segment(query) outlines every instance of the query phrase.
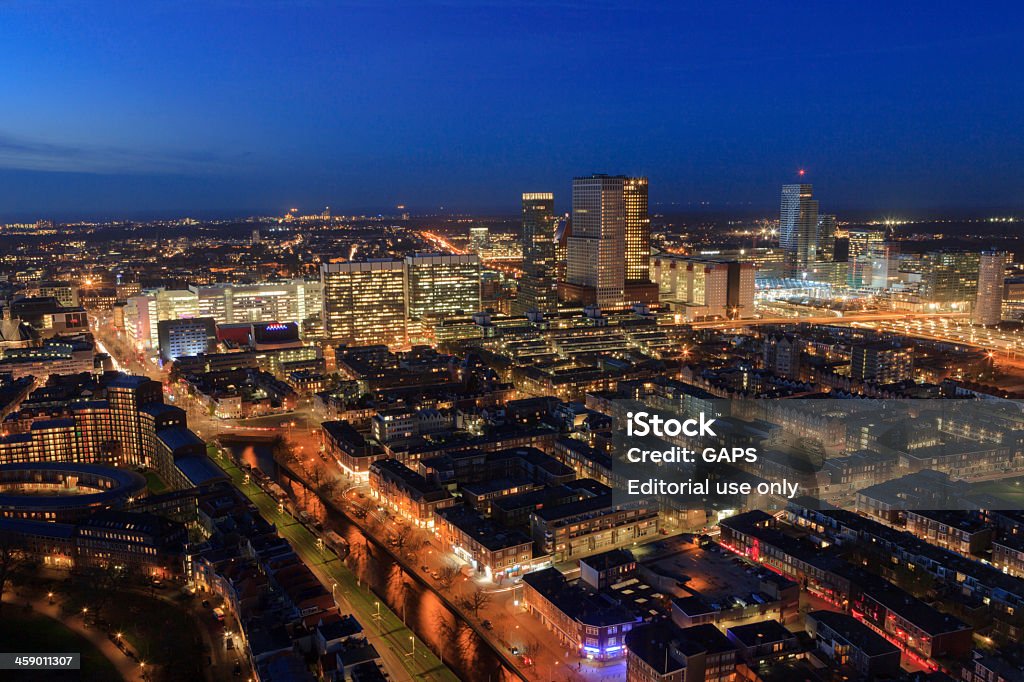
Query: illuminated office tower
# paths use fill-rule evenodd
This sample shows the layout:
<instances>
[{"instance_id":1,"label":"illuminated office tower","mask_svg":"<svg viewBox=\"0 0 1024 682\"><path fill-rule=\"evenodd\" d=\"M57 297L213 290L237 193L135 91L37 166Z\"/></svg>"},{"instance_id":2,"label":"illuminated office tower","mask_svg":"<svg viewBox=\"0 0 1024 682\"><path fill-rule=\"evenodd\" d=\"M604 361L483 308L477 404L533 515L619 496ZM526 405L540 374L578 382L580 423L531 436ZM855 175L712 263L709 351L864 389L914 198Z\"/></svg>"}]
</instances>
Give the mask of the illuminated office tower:
<instances>
[{"instance_id":1,"label":"illuminated office tower","mask_svg":"<svg viewBox=\"0 0 1024 682\"><path fill-rule=\"evenodd\" d=\"M405 279L403 260L382 259L359 262L329 263L321 265L321 279L323 283L323 316L325 336L332 341L354 345L373 345L382 344L395 347L406 346Z\"/></svg>"},{"instance_id":2,"label":"illuminated office tower","mask_svg":"<svg viewBox=\"0 0 1024 682\"><path fill-rule=\"evenodd\" d=\"M124 315L124 323L127 337L136 349L156 348L158 344L157 325L158 321L155 296L148 294L130 297L126 301Z\"/></svg>"},{"instance_id":3,"label":"illuminated office tower","mask_svg":"<svg viewBox=\"0 0 1024 682\"><path fill-rule=\"evenodd\" d=\"M808 270L817 257L818 211L818 202L813 199L812 184L787 184L782 187L779 238L780 246L786 254L788 264L793 275L800 276Z\"/></svg>"},{"instance_id":4,"label":"illuminated office tower","mask_svg":"<svg viewBox=\"0 0 1024 682\"><path fill-rule=\"evenodd\" d=\"M625 301L626 262L625 235L626 226L625 185L627 178L620 176L595 175L575 178L573 184L572 234L567 241L567 267L564 297L568 300L585 304L595 303L602 308L621 308Z\"/></svg>"},{"instance_id":5,"label":"illuminated office tower","mask_svg":"<svg viewBox=\"0 0 1024 682\"><path fill-rule=\"evenodd\" d=\"M982 325L996 325L1002 320L1002 307L1005 282L1005 266L1007 259L1007 254L1003 252L987 251L980 255L979 262L977 292L976 300L972 316L972 323Z\"/></svg>"},{"instance_id":6,"label":"illuminated office tower","mask_svg":"<svg viewBox=\"0 0 1024 682\"><path fill-rule=\"evenodd\" d=\"M469 247L472 252L482 257L490 248L490 243L489 228L483 226L478 227L472 227L469 232L470 238L470 242Z\"/></svg>"},{"instance_id":7,"label":"illuminated office tower","mask_svg":"<svg viewBox=\"0 0 1024 682\"><path fill-rule=\"evenodd\" d=\"M861 259L870 263L870 272L866 271L862 286L883 290L891 288L899 279L899 251L898 244L886 242L876 242L869 245L868 253Z\"/></svg>"},{"instance_id":8,"label":"illuminated office tower","mask_svg":"<svg viewBox=\"0 0 1024 682\"><path fill-rule=\"evenodd\" d=\"M848 254L847 258L849 263L848 280L851 287L871 286L872 277L872 253L876 246L885 242L886 231L873 228L851 228L848 232Z\"/></svg>"},{"instance_id":9,"label":"illuminated office tower","mask_svg":"<svg viewBox=\"0 0 1024 682\"><path fill-rule=\"evenodd\" d=\"M977 296L980 254L976 252L952 251L935 251L925 253L922 257L920 265L921 270L922 292L925 301L958 310L965 310L974 303Z\"/></svg>"},{"instance_id":10,"label":"illuminated office tower","mask_svg":"<svg viewBox=\"0 0 1024 682\"><path fill-rule=\"evenodd\" d=\"M432 316L476 313L480 311L481 266L479 257L474 254L430 254L405 257L407 309L409 319L420 319Z\"/></svg>"},{"instance_id":11,"label":"illuminated office tower","mask_svg":"<svg viewBox=\"0 0 1024 682\"><path fill-rule=\"evenodd\" d=\"M181 290L161 289L156 293L156 300L158 320L169 320L194 317L199 315L198 297L193 291L186 289Z\"/></svg>"},{"instance_id":12,"label":"illuminated office tower","mask_svg":"<svg viewBox=\"0 0 1024 682\"><path fill-rule=\"evenodd\" d=\"M836 215L823 214L818 216L818 223L816 239L817 247L817 261L822 262L833 262L835 258L836 222Z\"/></svg>"},{"instance_id":13,"label":"illuminated office tower","mask_svg":"<svg viewBox=\"0 0 1024 682\"><path fill-rule=\"evenodd\" d=\"M626 278L627 282L650 282L650 233L651 223L648 211L648 179L645 177L625 178L624 184L625 222L625 240Z\"/></svg>"},{"instance_id":14,"label":"illuminated office tower","mask_svg":"<svg viewBox=\"0 0 1024 682\"><path fill-rule=\"evenodd\" d=\"M659 290L659 300L683 320L688 321L703 319L724 318L735 319L752 317L754 313L755 266L751 263L714 258L660 254L652 259L651 271Z\"/></svg>"},{"instance_id":15,"label":"illuminated office tower","mask_svg":"<svg viewBox=\"0 0 1024 682\"><path fill-rule=\"evenodd\" d=\"M198 297L198 315L212 317L219 323L269 322L274 321L300 323L319 314L322 307L322 282L297 280L248 284L233 284L221 283L190 288Z\"/></svg>"},{"instance_id":16,"label":"illuminated office tower","mask_svg":"<svg viewBox=\"0 0 1024 682\"><path fill-rule=\"evenodd\" d=\"M181 357L187 357L209 352L216 347L217 340L216 333L216 321L211 317L199 317L173 320L163 320L157 323L160 356L166 362L176 360Z\"/></svg>"},{"instance_id":17,"label":"illuminated office tower","mask_svg":"<svg viewBox=\"0 0 1024 682\"><path fill-rule=\"evenodd\" d=\"M531 311L550 312L557 310L555 291L555 233L554 198L552 193L523 193L522 198L522 232L523 270L518 297L515 302L514 311L521 315Z\"/></svg>"},{"instance_id":18,"label":"illuminated office tower","mask_svg":"<svg viewBox=\"0 0 1024 682\"><path fill-rule=\"evenodd\" d=\"M195 292L187 289L181 290L158 289L150 290L139 296L127 298L124 316L126 332L138 350L156 349L159 345L158 326L159 321L193 318L199 316L199 299Z\"/></svg>"}]
</instances>

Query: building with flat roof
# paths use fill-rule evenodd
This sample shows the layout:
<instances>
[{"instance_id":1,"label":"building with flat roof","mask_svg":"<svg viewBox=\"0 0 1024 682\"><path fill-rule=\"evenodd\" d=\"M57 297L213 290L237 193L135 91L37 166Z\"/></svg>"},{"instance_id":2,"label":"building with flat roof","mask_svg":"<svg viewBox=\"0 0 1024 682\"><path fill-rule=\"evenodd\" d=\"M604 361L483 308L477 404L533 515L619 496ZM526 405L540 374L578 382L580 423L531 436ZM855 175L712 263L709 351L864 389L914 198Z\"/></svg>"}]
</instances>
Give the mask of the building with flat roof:
<instances>
[{"instance_id":1,"label":"building with flat roof","mask_svg":"<svg viewBox=\"0 0 1024 682\"><path fill-rule=\"evenodd\" d=\"M211 317L198 317L159 321L157 327L158 343L161 359L165 362L171 362L176 360L180 357L193 356L208 352L214 348L217 342L216 325L215 320Z\"/></svg>"},{"instance_id":2,"label":"building with flat roof","mask_svg":"<svg viewBox=\"0 0 1024 682\"><path fill-rule=\"evenodd\" d=\"M323 316L325 337L331 341L357 345L381 344L391 347L404 347L407 343L406 287L404 260L385 260L355 262L325 263L321 266L321 280L323 284Z\"/></svg>"}]
</instances>

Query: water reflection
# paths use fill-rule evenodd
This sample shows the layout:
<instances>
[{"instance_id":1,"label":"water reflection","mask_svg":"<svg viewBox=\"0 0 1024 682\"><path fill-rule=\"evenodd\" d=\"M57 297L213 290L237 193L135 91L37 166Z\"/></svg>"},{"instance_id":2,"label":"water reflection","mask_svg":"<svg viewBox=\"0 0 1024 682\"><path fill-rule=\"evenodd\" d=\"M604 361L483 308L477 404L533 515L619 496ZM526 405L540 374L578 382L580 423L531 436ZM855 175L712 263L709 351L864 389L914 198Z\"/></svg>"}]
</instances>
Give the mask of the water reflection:
<instances>
[{"instance_id":1,"label":"water reflection","mask_svg":"<svg viewBox=\"0 0 1024 682\"><path fill-rule=\"evenodd\" d=\"M349 543L350 552L345 564L386 604L462 679L471 682L509 682L520 679L507 671L490 645L445 605L435 592L421 583L417 577L407 573L381 546L372 541L368 542L361 530L346 517L327 509L327 527L335 531ZM269 473L276 469L270 445L256 443L229 445L229 449L239 461Z\"/></svg>"},{"instance_id":2,"label":"water reflection","mask_svg":"<svg viewBox=\"0 0 1024 682\"><path fill-rule=\"evenodd\" d=\"M372 542L368 544L360 529L338 513L328 511L328 525L348 541L352 551L346 563L352 571L400 617L404 617L407 624L462 680L502 682L518 679L505 670L499 658L489 645L485 642L444 604L435 592L424 586L416 577L409 574L380 547Z\"/></svg>"}]
</instances>

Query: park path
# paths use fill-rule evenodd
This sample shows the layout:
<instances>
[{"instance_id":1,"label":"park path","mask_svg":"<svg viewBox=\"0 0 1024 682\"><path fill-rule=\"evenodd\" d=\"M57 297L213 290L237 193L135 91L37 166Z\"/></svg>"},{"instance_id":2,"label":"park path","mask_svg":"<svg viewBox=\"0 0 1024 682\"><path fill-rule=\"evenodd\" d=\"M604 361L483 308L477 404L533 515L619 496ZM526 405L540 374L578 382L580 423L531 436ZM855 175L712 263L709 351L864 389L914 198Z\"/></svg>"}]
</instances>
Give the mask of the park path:
<instances>
[{"instance_id":1,"label":"park path","mask_svg":"<svg viewBox=\"0 0 1024 682\"><path fill-rule=\"evenodd\" d=\"M23 608L26 603L30 604L34 612L55 620L93 644L114 666L125 682L134 682L143 680L144 668L136 661L130 658L122 651L98 628L88 626L80 613L65 617L61 614L59 603L50 604L46 596L34 597L14 594L4 596L5 608L15 609ZM30 652L34 653L70 653L68 652Z\"/></svg>"}]
</instances>

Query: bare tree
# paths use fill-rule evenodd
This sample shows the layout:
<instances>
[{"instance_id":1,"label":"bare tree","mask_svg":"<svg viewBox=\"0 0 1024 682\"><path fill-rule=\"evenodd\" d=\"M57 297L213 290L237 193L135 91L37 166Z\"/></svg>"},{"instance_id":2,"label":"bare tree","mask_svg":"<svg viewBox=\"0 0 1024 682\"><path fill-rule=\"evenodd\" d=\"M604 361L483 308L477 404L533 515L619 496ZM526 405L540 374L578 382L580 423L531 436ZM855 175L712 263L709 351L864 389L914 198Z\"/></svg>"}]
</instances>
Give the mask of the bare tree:
<instances>
[{"instance_id":1,"label":"bare tree","mask_svg":"<svg viewBox=\"0 0 1024 682\"><path fill-rule=\"evenodd\" d=\"M447 589L451 587L460 572L458 567L452 564L447 564L438 571L438 577L437 581L442 588Z\"/></svg>"},{"instance_id":2,"label":"bare tree","mask_svg":"<svg viewBox=\"0 0 1024 682\"><path fill-rule=\"evenodd\" d=\"M478 618L480 610L484 608L492 602L492 595L478 586L468 597L464 598L463 603L466 608L473 612L474 616Z\"/></svg>"},{"instance_id":3,"label":"bare tree","mask_svg":"<svg viewBox=\"0 0 1024 682\"><path fill-rule=\"evenodd\" d=\"M390 535L389 540L392 545L398 553L400 553L408 548L411 543L412 528L408 525L403 525Z\"/></svg>"},{"instance_id":4,"label":"bare tree","mask_svg":"<svg viewBox=\"0 0 1024 682\"><path fill-rule=\"evenodd\" d=\"M282 464L291 468L296 468L296 464L300 463L295 449L291 443L283 436L278 433L270 443L272 456L275 462Z\"/></svg>"},{"instance_id":5,"label":"bare tree","mask_svg":"<svg viewBox=\"0 0 1024 682\"><path fill-rule=\"evenodd\" d=\"M534 657L539 653L541 648L539 640L530 634L522 646L522 652L525 656Z\"/></svg>"}]
</instances>

